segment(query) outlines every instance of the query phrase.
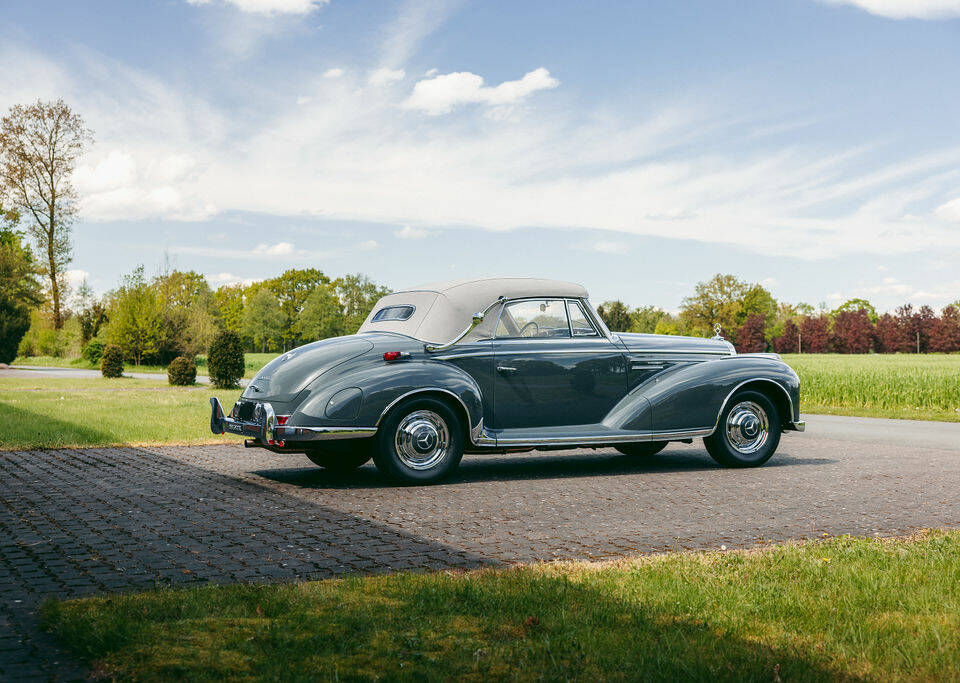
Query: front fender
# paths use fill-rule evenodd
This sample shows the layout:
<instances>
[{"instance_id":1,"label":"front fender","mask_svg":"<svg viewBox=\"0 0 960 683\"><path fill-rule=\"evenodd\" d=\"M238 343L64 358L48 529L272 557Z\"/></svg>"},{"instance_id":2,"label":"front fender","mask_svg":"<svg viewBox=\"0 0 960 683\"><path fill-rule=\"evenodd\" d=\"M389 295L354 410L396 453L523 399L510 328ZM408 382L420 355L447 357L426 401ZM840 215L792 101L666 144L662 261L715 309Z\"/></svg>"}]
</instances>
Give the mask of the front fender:
<instances>
[{"instance_id":1,"label":"front fender","mask_svg":"<svg viewBox=\"0 0 960 683\"><path fill-rule=\"evenodd\" d=\"M308 397L290 418L290 423L299 426L322 426L343 425L377 427L388 410L402 398L420 393L438 393L448 396L460 405L467 419L471 441L481 431L483 410L480 389L473 378L455 366L441 361L427 360L398 361L390 363L377 360L343 369L335 374L326 374L310 387ZM362 394L356 416L338 419L329 417L327 409L330 399L343 390L357 387Z\"/></svg>"},{"instance_id":2,"label":"front fender","mask_svg":"<svg viewBox=\"0 0 960 683\"><path fill-rule=\"evenodd\" d=\"M655 376L633 390L608 416L604 422L614 429L651 429L656 432L684 431L714 429L726 400L736 389L749 383L758 382L758 388L769 387L774 403L781 408L781 417L785 425L799 420L799 379L793 370L775 357L745 354L696 363L679 364Z\"/></svg>"}]
</instances>

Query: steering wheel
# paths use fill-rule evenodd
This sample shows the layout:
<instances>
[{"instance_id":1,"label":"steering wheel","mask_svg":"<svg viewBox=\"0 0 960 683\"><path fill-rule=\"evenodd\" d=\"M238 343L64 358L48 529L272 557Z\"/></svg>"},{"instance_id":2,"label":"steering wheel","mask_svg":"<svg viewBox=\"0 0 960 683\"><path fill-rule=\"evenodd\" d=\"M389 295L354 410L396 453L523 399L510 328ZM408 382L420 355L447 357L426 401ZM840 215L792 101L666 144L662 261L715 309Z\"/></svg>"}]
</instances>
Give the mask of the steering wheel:
<instances>
[{"instance_id":1,"label":"steering wheel","mask_svg":"<svg viewBox=\"0 0 960 683\"><path fill-rule=\"evenodd\" d=\"M536 321L530 321L522 326L519 333L519 337L523 337L525 332L528 328L532 326L536 328L535 334L530 336L539 336L540 332L540 328Z\"/></svg>"}]
</instances>

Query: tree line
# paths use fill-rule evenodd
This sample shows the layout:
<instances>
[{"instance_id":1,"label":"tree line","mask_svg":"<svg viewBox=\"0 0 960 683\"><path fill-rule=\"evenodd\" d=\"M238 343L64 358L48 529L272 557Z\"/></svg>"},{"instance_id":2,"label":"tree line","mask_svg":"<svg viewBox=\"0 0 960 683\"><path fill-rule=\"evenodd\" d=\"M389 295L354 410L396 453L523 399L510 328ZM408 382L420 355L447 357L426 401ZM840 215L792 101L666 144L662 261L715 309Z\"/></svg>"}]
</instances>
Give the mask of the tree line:
<instances>
[{"instance_id":1,"label":"tree line","mask_svg":"<svg viewBox=\"0 0 960 683\"><path fill-rule=\"evenodd\" d=\"M80 287L75 306L62 308L63 325L57 331L49 305L33 310L32 323L18 344L18 356L44 355L67 356L81 354L96 363L104 346L110 343L121 347L126 361L136 364L166 364L178 356L194 357L205 353L217 332L228 329L239 334L247 351L279 352L322 338L354 333L378 299L390 291L361 274L331 278L318 269L290 269L273 278L246 285L228 285L213 289L201 273L164 268L156 275L148 278L142 265L123 277L119 285L101 297L94 297L86 284Z\"/></svg>"},{"instance_id":2,"label":"tree line","mask_svg":"<svg viewBox=\"0 0 960 683\"><path fill-rule=\"evenodd\" d=\"M653 305L632 309L619 300L603 302L597 310L611 330L629 332L712 336L715 323L719 324L723 336L733 343L739 352L818 353L897 353L960 352L960 300L943 308L939 314L929 306L914 307L907 302L891 313L879 314L866 299L852 299L831 310L822 305L817 308L805 303L793 304L777 301L762 285L745 282L732 275L718 274L708 281L699 283L692 295L684 299L678 313L673 314Z\"/></svg>"}]
</instances>

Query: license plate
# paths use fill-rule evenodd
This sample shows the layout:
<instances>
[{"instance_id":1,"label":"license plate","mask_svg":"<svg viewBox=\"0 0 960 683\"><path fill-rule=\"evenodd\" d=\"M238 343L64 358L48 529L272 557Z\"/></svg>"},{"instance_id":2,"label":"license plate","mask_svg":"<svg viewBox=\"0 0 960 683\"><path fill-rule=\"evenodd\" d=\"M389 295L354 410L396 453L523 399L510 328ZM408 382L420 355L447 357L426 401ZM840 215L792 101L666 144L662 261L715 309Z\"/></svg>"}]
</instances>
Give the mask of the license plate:
<instances>
[{"instance_id":1,"label":"license plate","mask_svg":"<svg viewBox=\"0 0 960 683\"><path fill-rule=\"evenodd\" d=\"M225 424L224 427L226 431L238 434L243 434L243 425L239 424Z\"/></svg>"}]
</instances>

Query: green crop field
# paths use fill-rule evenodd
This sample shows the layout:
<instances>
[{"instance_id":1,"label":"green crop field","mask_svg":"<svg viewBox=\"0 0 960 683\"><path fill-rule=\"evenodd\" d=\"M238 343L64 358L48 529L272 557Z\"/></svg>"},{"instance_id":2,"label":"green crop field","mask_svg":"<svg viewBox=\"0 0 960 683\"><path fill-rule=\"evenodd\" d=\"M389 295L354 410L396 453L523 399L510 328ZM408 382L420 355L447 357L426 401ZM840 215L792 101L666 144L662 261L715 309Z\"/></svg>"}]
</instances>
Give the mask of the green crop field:
<instances>
[{"instance_id":1,"label":"green crop field","mask_svg":"<svg viewBox=\"0 0 960 683\"><path fill-rule=\"evenodd\" d=\"M839 538L739 552L677 553L605 564L565 563L473 572L402 573L286 585L209 586L47 603L44 624L105 680L559 680L809 680L958 680L960 670L960 532L930 532L905 540Z\"/></svg>"},{"instance_id":2,"label":"green crop field","mask_svg":"<svg viewBox=\"0 0 960 683\"><path fill-rule=\"evenodd\" d=\"M805 354L783 356L784 361L794 368L801 380L801 411L805 413L952 421L960 421L960 354L871 354L867 355Z\"/></svg>"}]
</instances>

